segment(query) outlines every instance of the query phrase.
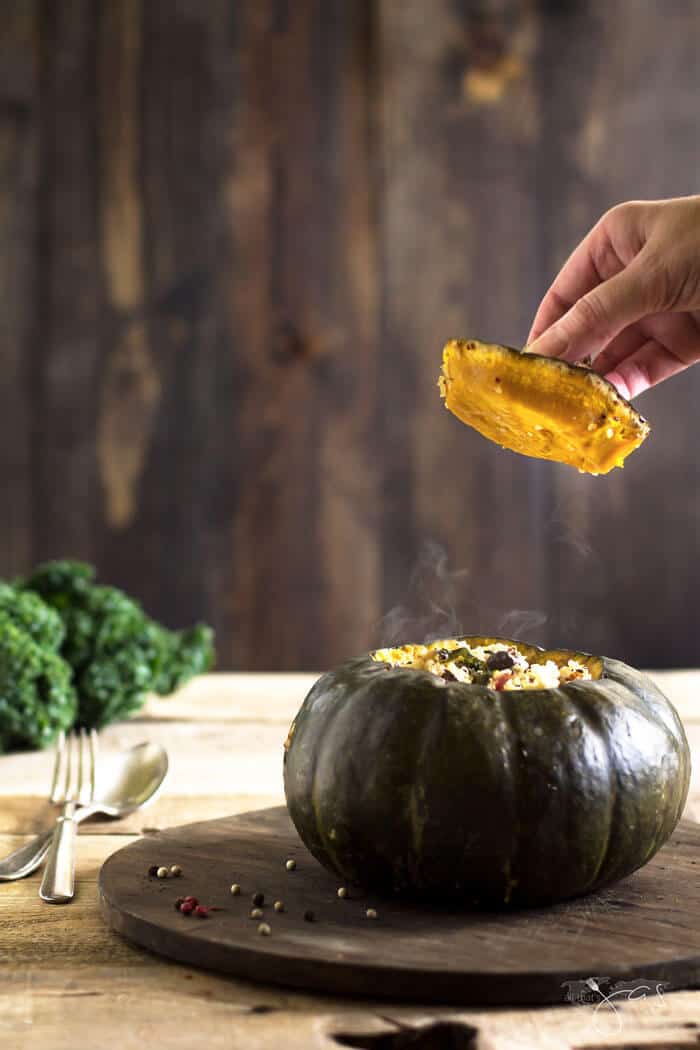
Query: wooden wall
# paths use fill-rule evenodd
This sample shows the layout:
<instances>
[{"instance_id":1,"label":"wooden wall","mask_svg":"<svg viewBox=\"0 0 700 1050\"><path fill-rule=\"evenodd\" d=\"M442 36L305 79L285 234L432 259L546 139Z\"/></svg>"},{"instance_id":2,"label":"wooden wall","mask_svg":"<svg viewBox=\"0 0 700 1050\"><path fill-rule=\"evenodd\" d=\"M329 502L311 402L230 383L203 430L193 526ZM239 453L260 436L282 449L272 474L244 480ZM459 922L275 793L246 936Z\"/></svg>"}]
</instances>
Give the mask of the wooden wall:
<instances>
[{"instance_id":1,"label":"wooden wall","mask_svg":"<svg viewBox=\"0 0 700 1050\"><path fill-rule=\"evenodd\" d=\"M449 629L511 631L534 640L584 646L648 666L698 663L700 466L698 457L700 369L675 379L640 399L655 433L623 471L598 479L498 451L443 412L435 387L441 344L456 335L522 344L539 297L568 251L604 209L623 198L683 195L700 187L700 6L680 0L538 0L29 0L4 0L0 19L0 575L11 575L41 558L70 554L96 561L106 578L136 592L151 611L174 625L205 616L217 626L222 667L321 668L392 636Z\"/></svg>"}]
</instances>

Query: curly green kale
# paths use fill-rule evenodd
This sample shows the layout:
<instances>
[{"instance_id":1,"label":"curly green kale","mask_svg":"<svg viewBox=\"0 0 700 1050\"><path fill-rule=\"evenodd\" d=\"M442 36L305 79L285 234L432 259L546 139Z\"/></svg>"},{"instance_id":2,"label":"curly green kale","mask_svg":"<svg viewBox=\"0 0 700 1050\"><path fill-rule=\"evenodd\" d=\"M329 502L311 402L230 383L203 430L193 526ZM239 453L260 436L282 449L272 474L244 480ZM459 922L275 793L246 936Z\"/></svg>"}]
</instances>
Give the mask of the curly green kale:
<instances>
[{"instance_id":1,"label":"curly green kale","mask_svg":"<svg viewBox=\"0 0 700 1050\"><path fill-rule=\"evenodd\" d=\"M168 630L150 619L138 603L116 588L94 584L94 568L83 563L65 560L45 563L20 582L20 586L36 593L59 614L65 631L60 653L71 666L79 699L78 724L98 728L138 711L150 691L166 696L194 676L210 669L214 661L213 631L203 624L180 632Z\"/></svg>"},{"instance_id":2,"label":"curly green kale","mask_svg":"<svg viewBox=\"0 0 700 1050\"><path fill-rule=\"evenodd\" d=\"M3 586L0 600L3 606L0 610L0 752L23 748L41 748L51 744L61 729L67 730L73 725L77 711L77 698L73 688L71 668L50 645L43 644L22 626L22 619L31 605L20 601L16 609L12 609L11 597ZM59 636L48 615L43 623L48 625L44 639L54 642ZM29 620L36 632L41 635L36 624L42 622L42 615L38 620Z\"/></svg>"},{"instance_id":3,"label":"curly green kale","mask_svg":"<svg viewBox=\"0 0 700 1050\"><path fill-rule=\"evenodd\" d=\"M48 650L58 652L65 638L65 629L60 615L33 592L19 590L7 584L0 583L0 618L7 617L18 627L27 632L38 645Z\"/></svg>"},{"instance_id":4,"label":"curly green kale","mask_svg":"<svg viewBox=\"0 0 700 1050\"><path fill-rule=\"evenodd\" d=\"M214 633L211 627L204 624L199 624L181 631L168 631L161 628L162 657L152 691L165 696L174 692L193 677L206 672L213 665L214 655Z\"/></svg>"}]
</instances>

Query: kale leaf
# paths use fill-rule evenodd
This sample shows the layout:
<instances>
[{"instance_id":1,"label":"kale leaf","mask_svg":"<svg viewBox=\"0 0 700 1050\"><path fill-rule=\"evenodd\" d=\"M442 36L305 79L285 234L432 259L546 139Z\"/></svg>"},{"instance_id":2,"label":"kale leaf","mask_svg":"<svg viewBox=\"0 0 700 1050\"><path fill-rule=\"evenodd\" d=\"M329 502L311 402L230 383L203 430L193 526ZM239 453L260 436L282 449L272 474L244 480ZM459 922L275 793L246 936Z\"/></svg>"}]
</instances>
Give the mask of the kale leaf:
<instances>
[{"instance_id":1,"label":"kale leaf","mask_svg":"<svg viewBox=\"0 0 700 1050\"><path fill-rule=\"evenodd\" d=\"M10 596L3 586L0 614L0 753L14 749L46 747L52 743L61 729L67 730L73 725L77 712L77 698L72 683L72 670L51 645L42 645L40 639L22 627L21 621L29 606L20 600L16 610L6 611L11 605ZM51 616L31 621L36 634L42 635L36 624L51 624ZM47 628L46 639L55 642L58 635L54 625Z\"/></svg>"},{"instance_id":2,"label":"kale leaf","mask_svg":"<svg viewBox=\"0 0 700 1050\"><path fill-rule=\"evenodd\" d=\"M58 652L65 637L65 629L60 615L37 595L31 591L21 591L7 584L0 583L0 616L8 618L18 627L27 632L38 645L48 650Z\"/></svg>"},{"instance_id":3,"label":"kale leaf","mask_svg":"<svg viewBox=\"0 0 700 1050\"><path fill-rule=\"evenodd\" d=\"M78 561L62 560L43 564L15 584L27 594L33 592L60 617L65 634L59 652L71 667L78 700L77 724L91 728L99 728L139 710L150 691L166 696L194 676L212 668L214 661L213 631L203 624L179 632L169 630L149 618L139 603L117 588L96 584L94 567Z\"/></svg>"}]
</instances>

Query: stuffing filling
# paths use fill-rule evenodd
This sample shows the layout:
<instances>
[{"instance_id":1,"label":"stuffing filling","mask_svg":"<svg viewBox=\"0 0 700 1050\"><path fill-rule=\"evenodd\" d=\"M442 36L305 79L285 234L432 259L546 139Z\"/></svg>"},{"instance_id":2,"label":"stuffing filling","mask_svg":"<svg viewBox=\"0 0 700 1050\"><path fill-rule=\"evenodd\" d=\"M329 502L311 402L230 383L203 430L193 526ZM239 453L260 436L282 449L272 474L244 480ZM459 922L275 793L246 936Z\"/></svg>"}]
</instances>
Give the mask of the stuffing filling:
<instances>
[{"instance_id":1,"label":"stuffing filling","mask_svg":"<svg viewBox=\"0 0 700 1050\"><path fill-rule=\"evenodd\" d=\"M465 639L445 639L422 645L405 645L400 647L379 649L372 653L372 658L378 662L428 671L450 682L457 681L469 684L481 684L497 690L548 689L555 688L561 684L578 679L590 680L593 676L586 666L573 658L561 663L548 658L541 663L531 663L515 644L506 642L495 642L482 645L469 645Z\"/></svg>"}]
</instances>

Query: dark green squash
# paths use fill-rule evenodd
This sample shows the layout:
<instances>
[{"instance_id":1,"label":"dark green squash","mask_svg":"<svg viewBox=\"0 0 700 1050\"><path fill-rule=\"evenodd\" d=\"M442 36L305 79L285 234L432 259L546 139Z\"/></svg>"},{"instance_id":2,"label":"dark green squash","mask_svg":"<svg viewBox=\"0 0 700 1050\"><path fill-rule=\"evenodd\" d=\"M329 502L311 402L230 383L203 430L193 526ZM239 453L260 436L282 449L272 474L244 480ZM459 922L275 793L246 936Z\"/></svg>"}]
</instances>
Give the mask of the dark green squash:
<instances>
[{"instance_id":1,"label":"dark green squash","mask_svg":"<svg viewBox=\"0 0 700 1050\"><path fill-rule=\"evenodd\" d=\"M596 680L567 682L559 688L498 692L484 686L445 681L426 671L375 662L368 654L322 676L312 688L292 725L285 748L284 779L288 810L301 838L314 856L343 880L380 891L430 895L436 903L448 897L494 905L549 903L589 892L631 873L649 860L670 836L684 808L690 777L690 750L677 712L649 678L619 661L572 652L548 652L515 642L531 661L573 657L587 662ZM466 637L467 644L482 645L497 639Z\"/></svg>"}]
</instances>

